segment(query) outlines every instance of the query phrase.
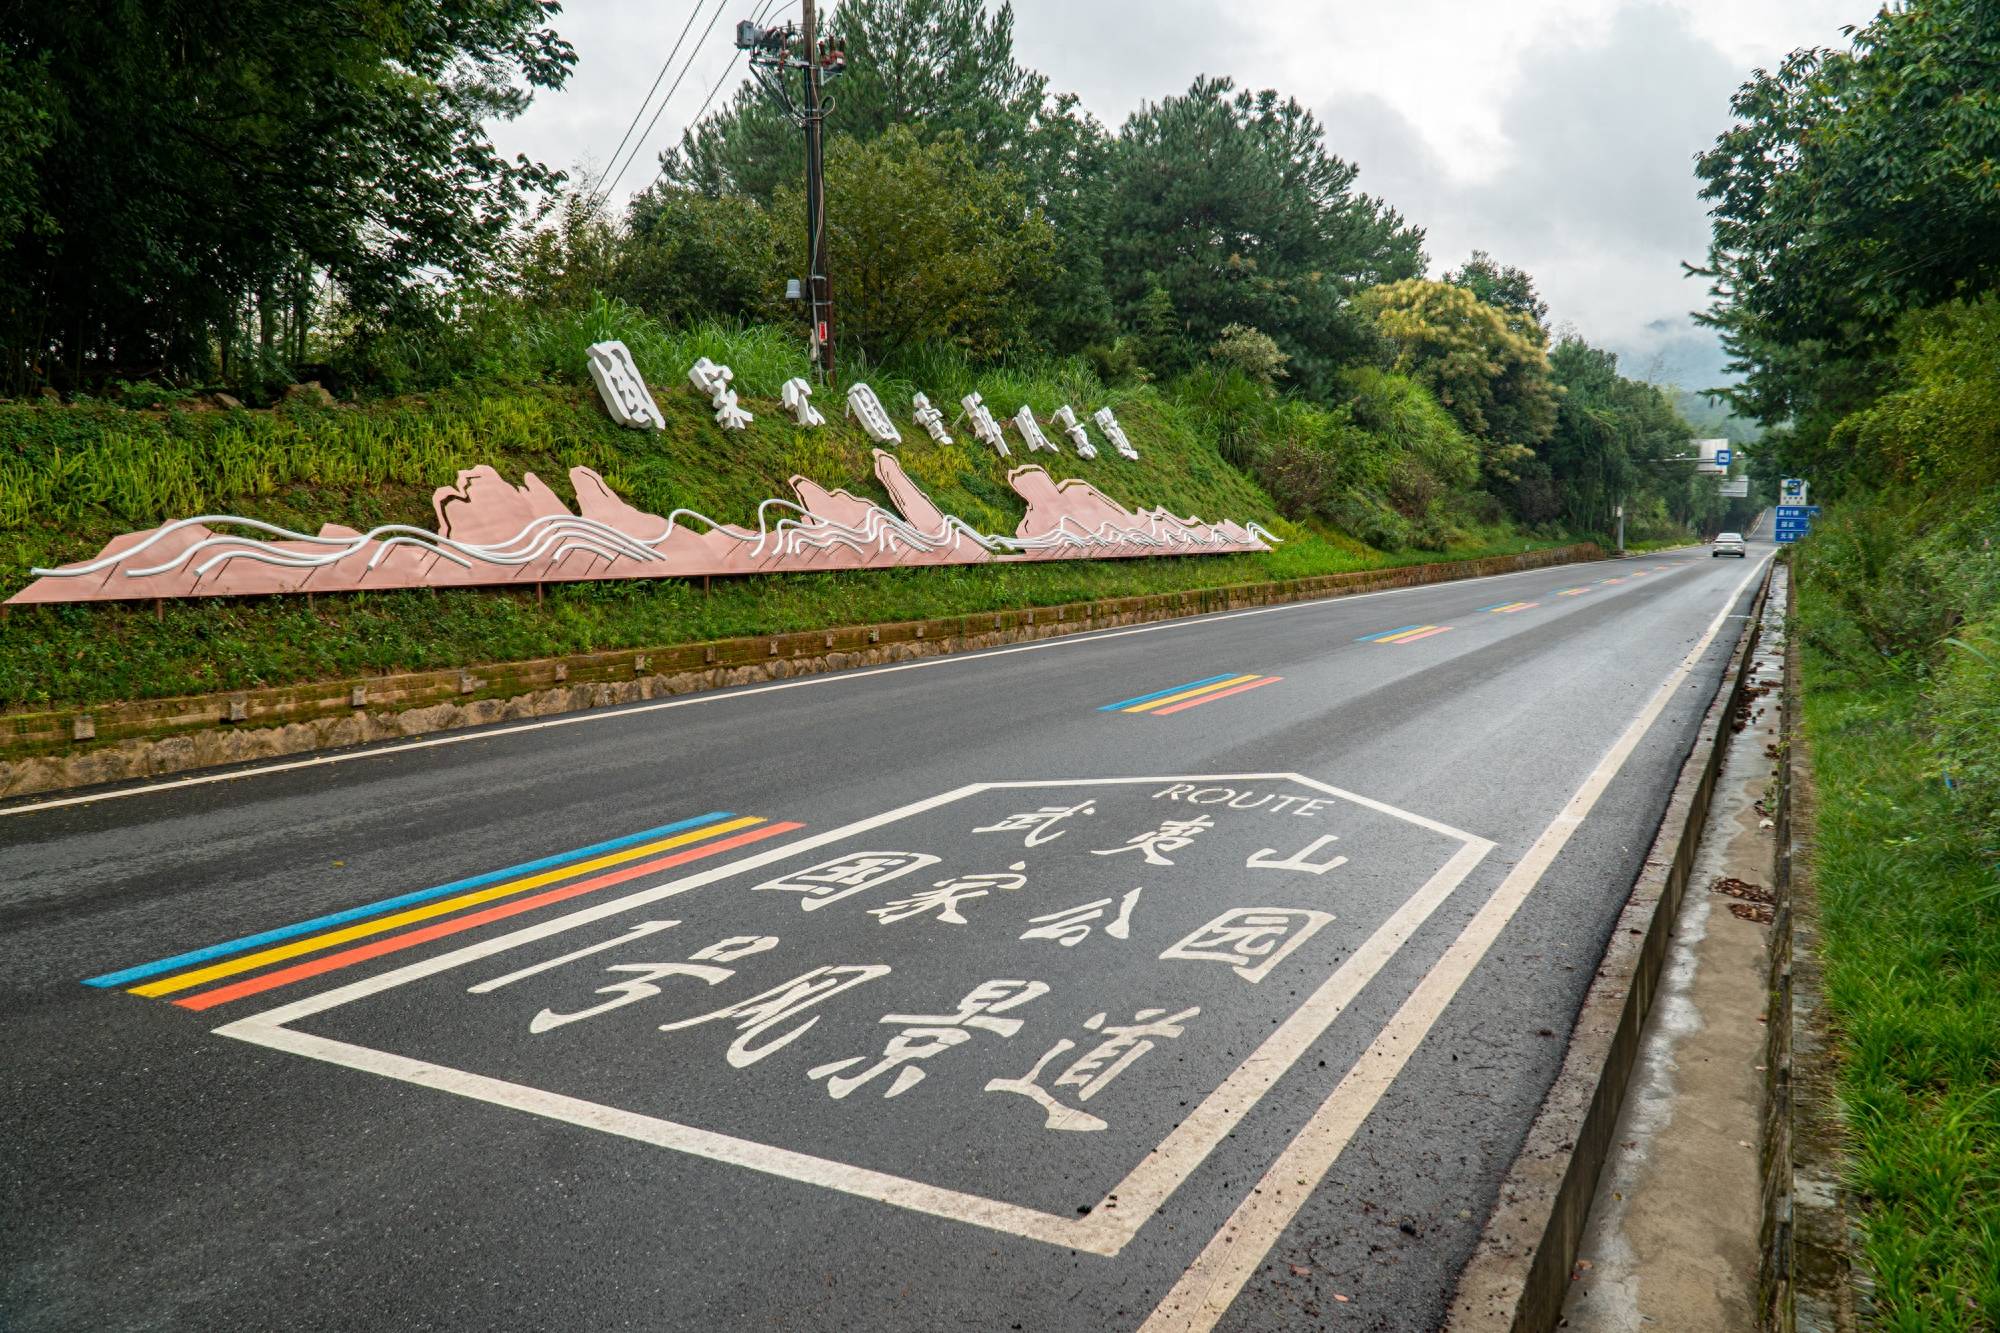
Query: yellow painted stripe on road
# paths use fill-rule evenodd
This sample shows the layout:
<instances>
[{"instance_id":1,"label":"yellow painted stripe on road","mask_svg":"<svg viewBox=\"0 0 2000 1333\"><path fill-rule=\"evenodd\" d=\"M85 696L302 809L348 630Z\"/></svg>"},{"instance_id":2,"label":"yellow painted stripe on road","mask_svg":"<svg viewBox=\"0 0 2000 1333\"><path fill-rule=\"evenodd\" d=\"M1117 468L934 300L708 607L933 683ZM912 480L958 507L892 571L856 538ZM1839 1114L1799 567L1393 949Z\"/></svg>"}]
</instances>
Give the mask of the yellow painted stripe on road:
<instances>
[{"instance_id":1,"label":"yellow painted stripe on road","mask_svg":"<svg viewBox=\"0 0 2000 1333\"><path fill-rule=\"evenodd\" d=\"M1441 628L1437 626L1424 625L1390 636L1375 641L1379 643L1394 643L1427 635Z\"/></svg>"},{"instance_id":2,"label":"yellow painted stripe on road","mask_svg":"<svg viewBox=\"0 0 2000 1333\"><path fill-rule=\"evenodd\" d=\"M374 935L606 868L766 822L764 817L740 817L643 845L414 908L391 916L320 934L131 988L131 993L151 997L169 994L297 956Z\"/></svg>"},{"instance_id":3,"label":"yellow painted stripe on road","mask_svg":"<svg viewBox=\"0 0 2000 1333\"><path fill-rule=\"evenodd\" d=\"M1149 711L1184 700L1231 687L1258 678L1257 672L1237 676L1154 700L1123 710L1130 713L1139 713Z\"/></svg>"}]
</instances>

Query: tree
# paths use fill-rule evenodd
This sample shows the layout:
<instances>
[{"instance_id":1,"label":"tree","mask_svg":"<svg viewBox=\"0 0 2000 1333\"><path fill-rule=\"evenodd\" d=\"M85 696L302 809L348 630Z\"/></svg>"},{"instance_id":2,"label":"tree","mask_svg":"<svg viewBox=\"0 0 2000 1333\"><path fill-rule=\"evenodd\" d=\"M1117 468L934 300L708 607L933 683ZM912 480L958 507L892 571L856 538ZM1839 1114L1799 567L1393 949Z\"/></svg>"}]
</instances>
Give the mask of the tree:
<instances>
[{"instance_id":1,"label":"tree","mask_svg":"<svg viewBox=\"0 0 2000 1333\"><path fill-rule=\"evenodd\" d=\"M1221 366L1234 369L1268 389L1287 374L1285 367L1289 358L1269 336L1254 328L1242 325L1229 325L1222 330L1219 338L1208 350L1209 359Z\"/></svg>"},{"instance_id":2,"label":"tree","mask_svg":"<svg viewBox=\"0 0 2000 1333\"><path fill-rule=\"evenodd\" d=\"M1074 95L1064 94L1051 99L1033 119L1019 156L1029 202L1048 223L1054 246L1042 283L1029 295L1036 308L1035 339L1048 351L1065 354L1113 343L1119 334L1115 314L1105 283L1103 259L1105 216L1103 181L1113 148L1101 123L1080 108Z\"/></svg>"},{"instance_id":3,"label":"tree","mask_svg":"<svg viewBox=\"0 0 2000 1333\"><path fill-rule=\"evenodd\" d=\"M1002 3L988 15L983 0L848 0L832 11L821 32L823 46L845 52L848 69L829 90L835 105L828 128L864 144L900 126L923 140L957 134L981 167L1012 161L1027 141L1043 106L1046 78L1014 61L1012 4ZM685 132L680 147L661 156L662 173L672 182L713 195L739 193L767 202L801 178L805 165L799 127L756 81L747 81L738 90L730 104Z\"/></svg>"},{"instance_id":4,"label":"tree","mask_svg":"<svg viewBox=\"0 0 2000 1333\"><path fill-rule=\"evenodd\" d=\"M1105 233L1106 279L1113 299L1130 318L1156 286L1166 292L1196 349L1211 344L1232 323L1263 329L1293 359L1299 379L1309 388L1323 388L1334 368L1357 357L1369 345L1367 327L1347 309L1347 296L1361 287L1411 276L1423 269L1422 234L1377 200L1353 191L1356 169L1327 150L1321 125L1296 102L1271 92L1236 92L1230 80L1202 78L1185 94L1141 107L1123 126L1112 157Z\"/></svg>"},{"instance_id":5,"label":"tree","mask_svg":"<svg viewBox=\"0 0 2000 1333\"><path fill-rule=\"evenodd\" d=\"M336 0L309 6L287 0L195 0L177 5L10 4L0 22L7 64L36 71L28 85L46 119L47 147L29 159L28 207L41 222L0 242L0 284L17 295L0 314L0 331L16 380L32 377L79 385L117 374L208 371L213 348L254 311L267 352L280 316L302 333L300 310L319 274L333 280L358 316L373 320L420 303L435 274L467 271L493 253L525 199L560 177L529 161L500 159L485 126L520 113L536 89L562 86L575 56L544 23L559 9L551 0Z\"/></svg>"},{"instance_id":6,"label":"tree","mask_svg":"<svg viewBox=\"0 0 2000 1333\"><path fill-rule=\"evenodd\" d=\"M1655 386L1619 375L1617 356L1574 337L1562 338L1548 356L1553 378L1562 390L1554 428L1529 473L1546 479L1553 501L1572 530L1605 532L1615 504L1625 503L1630 513L1656 498L1675 521L1689 522L1698 517L1692 506L1703 496L1716 496L1715 478L1704 476L1691 488L1691 469L1678 463L1662 466L1652 461L1686 454L1692 431L1665 392Z\"/></svg>"},{"instance_id":7,"label":"tree","mask_svg":"<svg viewBox=\"0 0 2000 1333\"><path fill-rule=\"evenodd\" d=\"M1019 179L1000 169L980 169L968 144L953 136L922 143L913 131L899 127L865 144L840 136L829 145L826 179L828 235L842 343L876 361L924 341L951 341L976 357L990 358L1026 345L1033 311L1026 295L1043 280L1051 239L1046 221L1026 207ZM780 191L772 211L781 220L782 256L794 272L804 272L803 191L793 186Z\"/></svg>"},{"instance_id":8,"label":"tree","mask_svg":"<svg viewBox=\"0 0 2000 1333\"><path fill-rule=\"evenodd\" d=\"M660 183L634 199L628 214L628 231L606 282L609 292L671 324L687 324L708 316L747 321L781 316L782 242L777 218L754 200L738 196L713 198Z\"/></svg>"},{"instance_id":9,"label":"tree","mask_svg":"<svg viewBox=\"0 0 2000 1333\"><path fill-rule=\"evenodd\" d=\"M1746 381L1730 396L1767 425L1790 421L1808 449L1841 416L1869 400L1889 369L1889 334L1902 312L1993 289L2000 280L2000 197L1993 180L2000 149L2000 10L1984 0L1913 0L1884 9L1853 36L1852 50L1802 49L1744 85L1731 101L1737 121L1697 163L1715 223L1707 268L1715 299L1704 319L1720 330Z\"/></svg>"},{"instance_id":10,"label":"tree","mask_svg":"<svg viewBox=\"0 0 2000 1333\"><path fill-rule=\"evenodd\" d=\"M1425 383L1464 429L1482 442L1483 468L1489 481L1509 482L1556 426L1557 397L1541 328L1532 317L1486 305L1461 286L1418 279L1408 279L1368 289L1357 298L1356 307L1370 318L1391 351L1393 368Z\"/></svg>"},{"instance_id":11,"label":"tree","mask_svg":"<svg viewBox=\"0 0 2000 1333\"><path fill-rule=\"evenodd\" d=\"M1483 303L1530 318L1540 325L1546 326L1548 306L1535 289L1532 276L1521 268L1498 265L1486 251L1475 249L1468 261L1457 270L1446 275L1444 281L1467 289Z\"/></svg>"}]
</instances>

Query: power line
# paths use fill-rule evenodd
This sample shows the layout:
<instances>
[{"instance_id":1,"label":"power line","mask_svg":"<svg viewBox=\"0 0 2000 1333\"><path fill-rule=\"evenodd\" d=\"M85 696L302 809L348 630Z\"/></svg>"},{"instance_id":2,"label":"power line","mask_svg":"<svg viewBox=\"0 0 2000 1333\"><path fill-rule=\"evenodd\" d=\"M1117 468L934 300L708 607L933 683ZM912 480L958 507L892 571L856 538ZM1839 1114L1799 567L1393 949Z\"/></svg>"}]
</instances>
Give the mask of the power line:
<instances>
[{"instance_id":1,"label":"power line","mask_svg":"<svg viewBox=\"0 0 2000 1333\"><path fill-rule=\"evenodd\" d=\"M619 142L607 160L606 171L618 160L640 119L645 113L667 72L676 58L701 6L701 0L697 0L690 8L690 12L681 32L669 54L663 62L648 92L635 112Z\"/></svg>"},{"instance_id":2,"label":"power line","mask_svg":"<svg viewBox=\"0 0 2000 1333\"><path fill-rule=\"evenodd\" d=\"M688 122L689 127L697 126L722 87L736 68L737 61L741 58L742 52L738 51L712 89L700 108Z\"/></svg>"},{"instance_id":3,"label":"power line","mask_svg":"<svg viewBox=\"0 0 2000 1333\"><path fill-rule=\"evenodd\" d=\"M633 144L624 164L620 167L601 196L608 200L615 191L618 183L650 136L659 119L692 66L693 60L702 42L705 43L728 0L717 0L716 6L694 49L690 50L688 58L648 123L645 130Z\"/></svg>"}]
</instances>

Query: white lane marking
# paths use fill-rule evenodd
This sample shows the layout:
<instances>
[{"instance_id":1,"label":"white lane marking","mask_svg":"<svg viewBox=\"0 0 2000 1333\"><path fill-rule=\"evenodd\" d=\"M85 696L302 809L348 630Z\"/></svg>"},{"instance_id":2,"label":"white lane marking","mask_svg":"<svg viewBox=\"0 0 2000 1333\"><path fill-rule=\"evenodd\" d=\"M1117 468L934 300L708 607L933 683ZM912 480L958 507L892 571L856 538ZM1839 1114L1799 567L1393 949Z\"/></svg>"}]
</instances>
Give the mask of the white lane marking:
<instances>
[{"instance_id":1,"label":"white lane marking","mask_svg":"<svg viewBox=\"0 0 2000 1333\"><path fill-rule=\"evenodd\" d=\"M1702 637L1673 670L1568 801L1293 1140L1268 1169L1144 1323L1138 1333L1201 1333L1214 1327L1439 1019L1470 975L1592 809L1725 624L1736 600L1764 567L1762 561L1737 584Z\"/></svg>"},{"instance_id":2,"label":"white lane marking","mask_svg":"<svg viewBox=\"0 0 2000 1333\"><path fill-rule=\"evenodd\" d=\"M221 1031L252 1043L499 1105L705 1158L757 1170L955 1220L967 1221L1067 1248L1084 1248L1066 1233L1071 1220L1024 1206L977 1196L649 1116L622 1111L583 1100L284 1028L257 1027L248 1020Z\"/></svg>"},{"instance_id":3,"label":"white lane marking","mask_svg":"<svg viewBox=\"0 0 2000 1333\"><path fill-rule=\"evenodd\" d=\"M1024 645L937 656L916 661L854 671L821 673L796 680L745 688L709 690L683 697L624 707L584 710L548 719L456 732L448 735L382 745L218 773L183 777L112 790L0 807L0 817L125 798L154 792L239 780L553 728L612 720L661 710L748 698L770 692L853 681L884 674L964 663L1139 634L1187 628L1246 616L1326 608L1375 597L1424 592L1500 579L1518 578L1576 566L1557 565L1494 575L1337 596L1238 611L1172 619L1145 626L1061 636Z\"/></svg>"},{"instance_id":4,"label":"white lane marking","mask_svg":"<svg viewBox=\"0 0 2000 1333\"><path fill-rule=\"evenodd\" d=\"M492 1103L909 1209L1107 1257L1115 1256L1288 1069L1324 1032L1495 845L1489 841L1293 772L1006 781L971 784L757 854L264 1011L214 1029L221 1035ZM984 790L1271 780L1290 780L1445 835L1461 844L1433 875L1218 1085L1170 1134L1082 1217L1054 1214L666 1120L299 1031L287 1026L306 1017L614 915L657 902L835 841L848 839Z\"/></svg>"}]
</instances>

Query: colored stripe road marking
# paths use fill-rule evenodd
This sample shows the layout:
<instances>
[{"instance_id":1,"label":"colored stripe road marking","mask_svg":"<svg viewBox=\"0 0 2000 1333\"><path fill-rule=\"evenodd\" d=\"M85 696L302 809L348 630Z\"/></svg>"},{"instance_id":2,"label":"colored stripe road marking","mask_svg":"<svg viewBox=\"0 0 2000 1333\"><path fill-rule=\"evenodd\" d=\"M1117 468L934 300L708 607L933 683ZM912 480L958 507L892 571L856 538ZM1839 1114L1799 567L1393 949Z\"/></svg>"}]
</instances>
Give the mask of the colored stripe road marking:
<instances>
[{"instance_id":1,"label":"colored stripe road marking","mask_svg":"<svg viewBox=\"0 0 2000 1333\"><path fill-rule=\"evenodd\" d=\"M607 887L805 827L802 823L782 821L588 880L458 917L173 1001L177 1006L192 1010L204 1010L237 999L366 961Z\"/></svg>"},{"instance_id":2,"label":"colored stripe road marking","mask_svg":"<svg viewBox=\"0 0 2000 1333\"><path fill-rule=\"evenodd\" d=\"M1224 674L1186 683L1101 706L1097 711L1121 711L1133 705L1162 698L1168 695L1192 688L1233 679L1232 675Z\"/></svg>"},{"instance_id":3,"label":"colored stripe road marking","mask_svg":"<svg viewBox=\"0 0 2000 1333\"><path fill-rule=\"evenodd\" d=\"M1423 628L1424 626L1416 624L1412 624L1395 629L1382 631L1374 634L1359 637L1358 642L1373 642L1382 641L1396 635Z\"/></svg>"},{"instance_id":4,"label":"colored stripe road marking","mask_svg":"<svg viewBox=\"0 0 2000 1333\"><path fill-rule=\"evenodd\" d=\"M1498 608L1498 613L1513 613L1537 607L1540 603L1532 602L1519 602Z\"/></svg>"},{"instance_id":5,"label":"colored stripe road marking","mask_svg":"<svg viewBox=\"0 0 2000 1333\"><path fill-rule=\"evenodd\" d=\"M1282 678L1270 676L1260 678L1226 689L1158 710L1152 715L1157 717L1164 716L1208 703L1282 680Z\"/></svg>"},{"instance_id":6,"label":"colored stripe road marking","mask_svg":"<svg viewBox=\"0 0 2000 1333\"><path fill-rule=\"evenodd\" d=\"M1410 643L1449 631L1453 626L1429 626L1412 633L1399 636L1386 642L1401 644Z\"/></svg>"},{"instance_id":7,"label":"colored stripe road marking","mask_svg":"<svg viewBox=\"0 0 2000 1333\"><path fill-rule=\"evenodd\" d=\"M1503 611L1525 605L1518 602L1510 602L1491 605L1487 607L1479 608L1477 613L1490 613Z\"/></svg>"},{"instance_id":8,"label":"colored stripe road marking","mask_svg":"<svg viewBox=\"0 0 2000 1333\"><path fill-rule=\"evenodd\" d=\"M366 922L278 946L131 988L132 993L152 997L173 993L210 981L404 926L531 890L585 873L630 861L651 853L699 841L766 822L763 817L740 817L644 845L418 907L378 920Z\"/></svg>"},{"instance_id":9,"label":"colored stripe road marking","mask_svg":"<svg viewBox=\"0 0 2000 1333\"><path fill-rule=\"evenodd\" d=\"M1561 596L1575 596L1584 594L1592 590L1588 587L1576 587L1559 591L1556 595Z\"/></svg>"},{"instance_id":10,"label":"colored stripe road marking","mask_svg":"<svg viewBox=\"0 0 2000 1333\"><path fill-rule=\"evenodd\" d=\"M1191 698L1255 679L1255 672L1226 678L1221 681L1182 691L1123 710L1129 713L1144 713Z\"/></svg>"},{"instance_id":11,"label":"colored stripe road marking","mask_svg":"<svg viewBox=\"0 0 2000 1333\"><path fill-rule=\"evenodd\" d=\"M666 835L734 817L728 811L711 813L430 888L400 895L168 957L157 961L86 979L84 984L99 987L114 987L219 957L455 893L519 875L529 874L577 859L646 842Z\"/></svg>"}]
</instances>

